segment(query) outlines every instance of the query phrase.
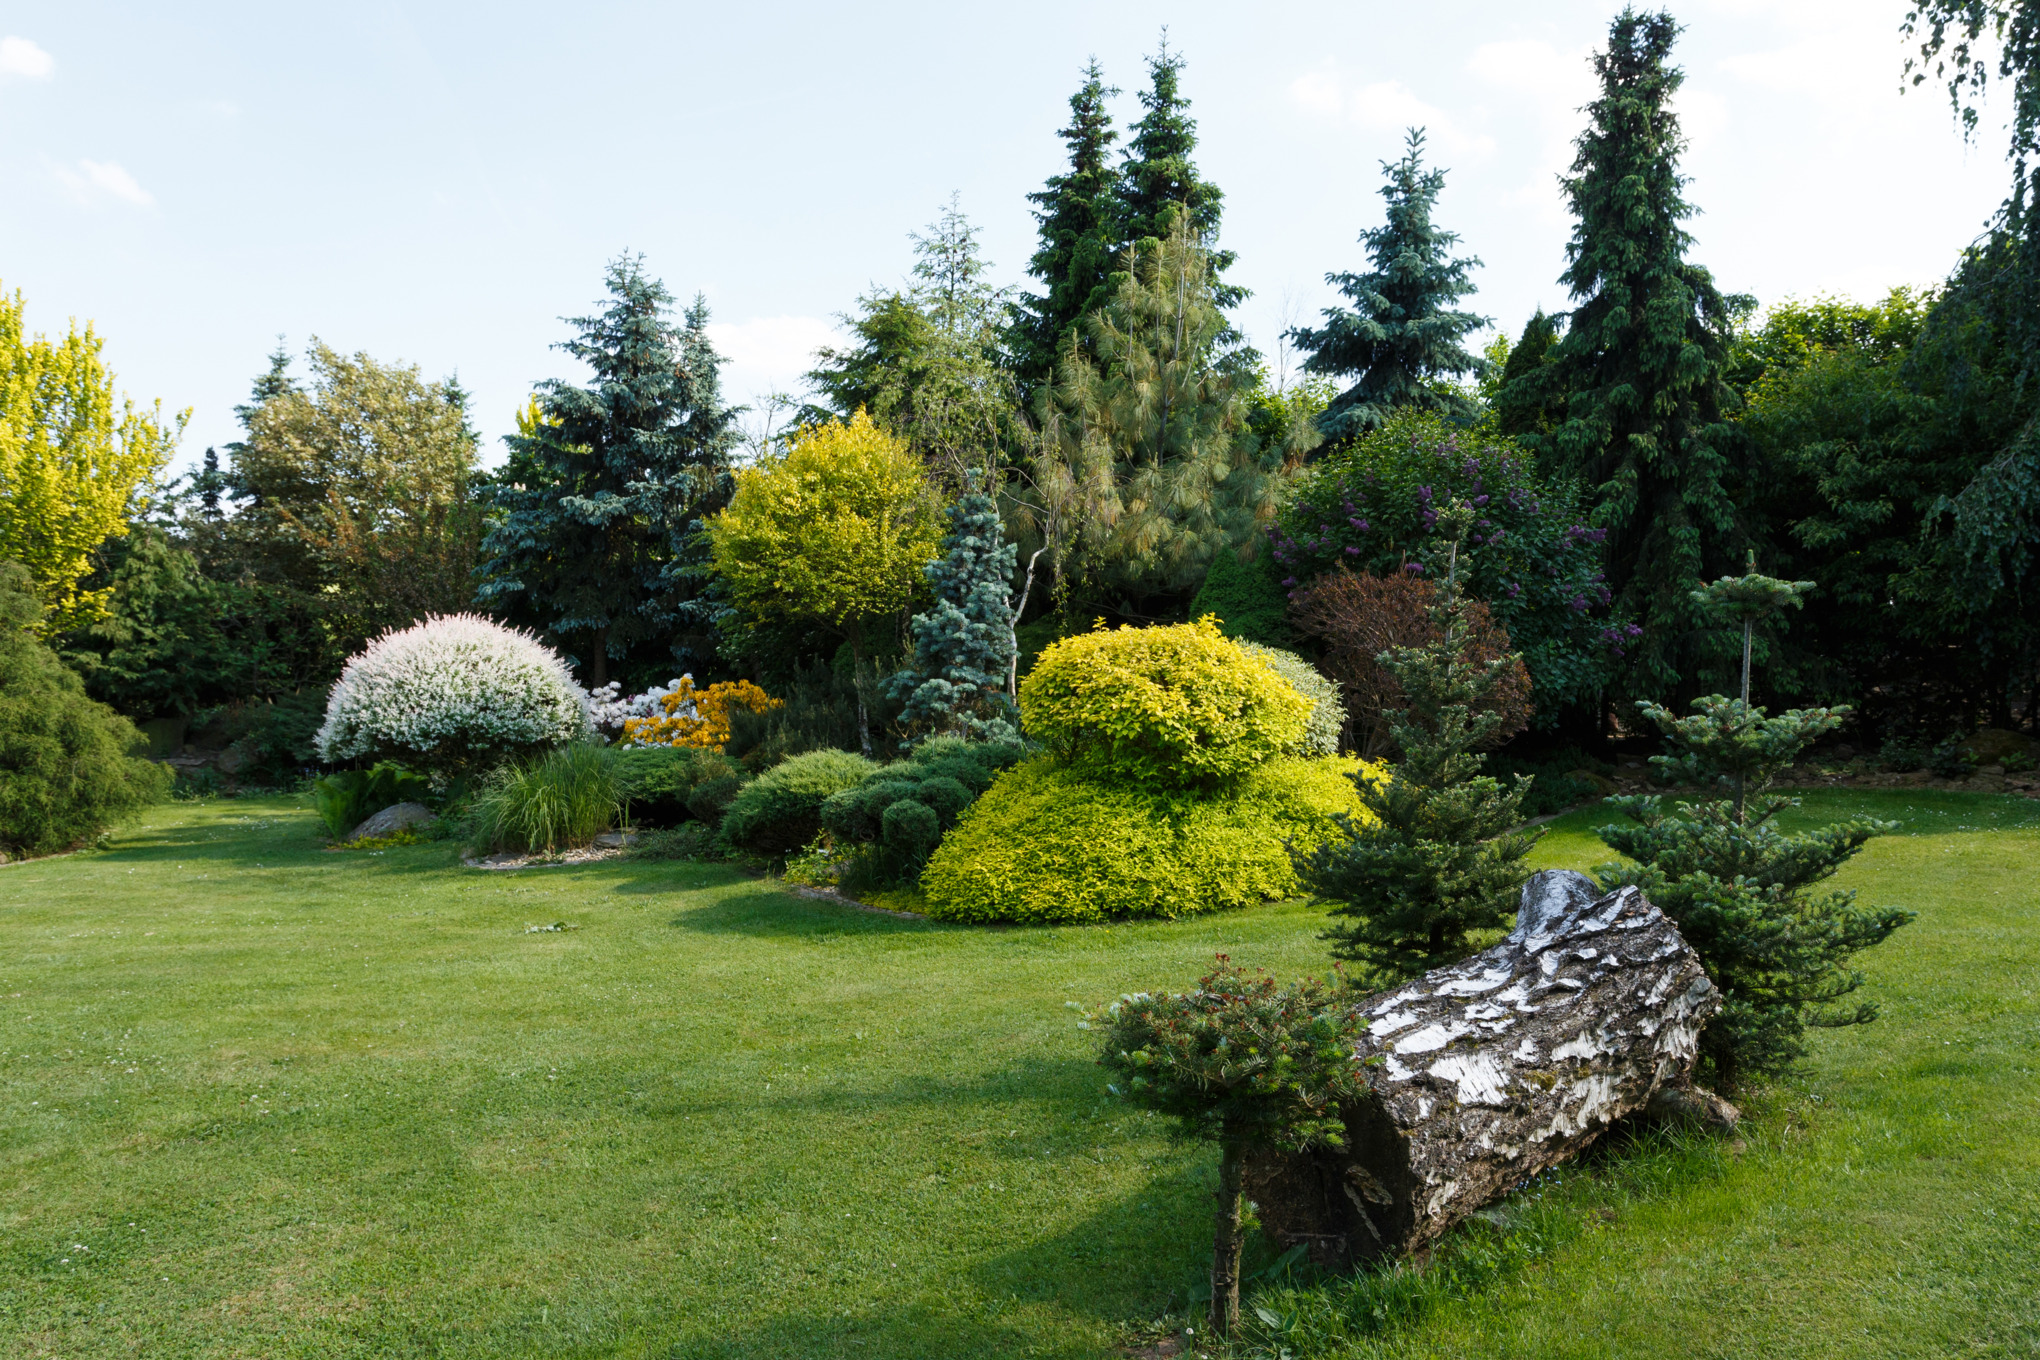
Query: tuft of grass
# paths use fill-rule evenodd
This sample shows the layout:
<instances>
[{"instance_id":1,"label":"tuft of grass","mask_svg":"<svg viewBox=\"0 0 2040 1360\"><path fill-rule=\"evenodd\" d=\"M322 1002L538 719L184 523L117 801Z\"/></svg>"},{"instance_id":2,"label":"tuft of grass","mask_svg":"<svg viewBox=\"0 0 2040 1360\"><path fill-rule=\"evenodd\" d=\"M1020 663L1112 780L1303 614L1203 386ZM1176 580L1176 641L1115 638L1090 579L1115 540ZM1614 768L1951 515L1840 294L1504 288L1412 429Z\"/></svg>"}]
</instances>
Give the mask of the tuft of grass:
<instances>
[{"instance_id":1,"label":"tuft of grass","mask_svg":"<svg viewBox=\"0 0 2040 1360\"><path fill-rule=\"evenodd\" d=\"M576 742L497 772L476 796L469 815L472 841L481 849L541 852L584 846L615 823L623 799L615 752L609 747Z\"/></svg>"}]
</instances>

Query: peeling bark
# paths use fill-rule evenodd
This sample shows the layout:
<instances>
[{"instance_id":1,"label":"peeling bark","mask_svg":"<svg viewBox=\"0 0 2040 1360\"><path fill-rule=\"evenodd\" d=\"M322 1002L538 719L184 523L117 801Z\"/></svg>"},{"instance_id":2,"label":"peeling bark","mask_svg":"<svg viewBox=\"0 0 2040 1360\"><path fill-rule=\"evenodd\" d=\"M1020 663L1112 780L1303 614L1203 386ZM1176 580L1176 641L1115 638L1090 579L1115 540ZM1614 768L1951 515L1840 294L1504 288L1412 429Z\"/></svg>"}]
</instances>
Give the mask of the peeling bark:
<instances>
[{"instance_id":1,"label":"peeling bark","mask_svg":"<svg viewBox=\"0 0 2040 1360\"><path fill-rule=\"evenodd\" d=\"M1580 1152L1614 1121L1644 1106L1660 1088L1685 1084L1695 1059L1699 1031L1721 1003L1697 956L1670 921L1633 886L1598 896L1591 879L1568 871L1544 871L1526 883L1516 929L1502 944L1363 1002L1370 1027L1355 1051L1374 1071L1370 1096L1345 1111L1346 1145L1298 1154L1256 1152L1246 1169L1246 1187L1264 1227L1286 1246L1305 1243L1319 1264L1334 1267L1416 1251L1523 1180Z\"/></svg>"}]
</instances>

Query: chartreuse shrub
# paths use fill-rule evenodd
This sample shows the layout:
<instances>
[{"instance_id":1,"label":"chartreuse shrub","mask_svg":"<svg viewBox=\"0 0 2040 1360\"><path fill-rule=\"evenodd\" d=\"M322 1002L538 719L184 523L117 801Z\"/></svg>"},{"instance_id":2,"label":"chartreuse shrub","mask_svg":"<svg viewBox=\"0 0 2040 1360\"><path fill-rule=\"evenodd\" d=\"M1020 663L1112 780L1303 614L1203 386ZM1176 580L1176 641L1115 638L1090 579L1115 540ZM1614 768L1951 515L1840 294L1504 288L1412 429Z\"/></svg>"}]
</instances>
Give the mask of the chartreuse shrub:
<instances>
[{"instance_id":1,"label":"chartreuse shrub","mask_svg":"<svg viewBox=\"0 0 2040 1360\"><path fill-rule=\"evenodd\" d=\"M615 750L589 742L576 742L497 771L476 798L470 814L472 839L480 848L538 852L584 846L616 823L622 797Z\"/></svg>"},{"instance_id":2,"label":"chartreuse shrub","mask_svg":"<svg viewBox=\"0 0 2040 1360\"><path fill-rule=\"evenodd\" d=\"M429 779L394 762L379 762L369 770L344 771L318 779L314 784L315 807L334 838L344 837L367 818L384 809L405 802L429 802L431 794Z\"/></svg>"},{"instance_id":3,"label":"chartreuse shrub","mask_svg":"<svg viewBox=\"0 0 2040 1360\"><path fill-rule=\"evenodd\" d=\"M31 632L44 615L25 568L13 563L0 563L0 848L9 856L58 852L95 838L114 823L167 796L172 779L166 767L133 756L143 740L130 721L86 695L82 682Z\"/></svg>"},{"instance_id":4,"label":"chartreuse shrub","mask_svg":"<svg viewBox=\"0 0 2040 1360\"><path fill-rule=\"evenodd\" d=\"M797 755L776 766L738 790L721 818L722 836L730 845L755 854L779 857L807 845L821 830L821 809L830 796L857 785L879 768L875 762L843 750L816 750Z\"/></svg>"},{"instance_id":5,"label":"chartreuse shrub","mask_svg":"<svg viewBox=\"0 0 2040 1360\"><path fill-rule=\"evenodd\" d=\"M1169 787L1198 785L1242 775L1303 740L1313 706L1265 660L1251 656L1207 618L1185 625L1095 631L1059 641L1045 652L1020 688L1020 705L1026 734L1046 744L1061 763L1099 777Z\"/></svg>"},{"instance_id":6,"label":"chartreuse shrub","mask_svg":"<svg viewBox=\"0 0 2040 1360\"><path fill-rule=\"evenodd\" d=\"M993 782L998 773L1019 761L1025 751L1016 743L969 742L955 738L936 738L921 744L910 759L894 762L871 773L858 785L831 795L821 807L821 824L839 846L853 852L844 880L845 887L906 882L917 876L942 836L955 826L956 820Z\"/></svg>"},{"instance_id":7,"label":"chartreuse shrub","mask_svg":"<svg viewBox=\"0 0 2040 1360\"><path fill-rule=\"evenodd\" d=\"M960 921L1075 922L1139 917L1172 918L1295 895L1299 882L1286 845L1306 853L1340 836L1339 813L1361 821L1365 814L1350 776L1364 771L1358 759L1276 757L1216 787L1171 789L1098 778L1042 754L1004 773L936 848L920 878L930 915Z\"/></svg>"}]
</instances>

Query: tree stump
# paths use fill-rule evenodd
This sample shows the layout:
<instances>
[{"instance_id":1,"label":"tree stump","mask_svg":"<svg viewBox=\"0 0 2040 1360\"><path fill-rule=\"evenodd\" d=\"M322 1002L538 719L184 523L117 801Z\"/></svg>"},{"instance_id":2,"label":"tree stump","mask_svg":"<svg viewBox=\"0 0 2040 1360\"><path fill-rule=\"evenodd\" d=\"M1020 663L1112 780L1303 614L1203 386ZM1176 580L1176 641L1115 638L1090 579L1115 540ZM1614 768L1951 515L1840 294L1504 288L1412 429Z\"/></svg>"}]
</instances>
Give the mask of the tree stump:
<instances>
[{"instance_id":1,"label":"tree stump","mask_svg":"<svg viewBox=\"0 0 2040 1360\"><path fill-rule=\"evenodd\" d=\"M1632 886L1601 896L1585 874L1545 870L1525 884L1516 929L1502 944L1361 1003L1371 1025L1355 1054L1373 1069L1371 1095L1345 1111L1346 1145L1298 1154L1261 1153L1246 1168L1246 1189L1264 1228L1285 1246L1307 1245L1315 1262L1331 1268L1400 1255L1428 1245L1454 1224L1536 1173L1578 1154L1612 1122L1645 1106L1657 1090L1686 1082L1696 1055L1699 1031L1721 1002L1695 954L1668 918Z\"/></svg>"}]
</instances>

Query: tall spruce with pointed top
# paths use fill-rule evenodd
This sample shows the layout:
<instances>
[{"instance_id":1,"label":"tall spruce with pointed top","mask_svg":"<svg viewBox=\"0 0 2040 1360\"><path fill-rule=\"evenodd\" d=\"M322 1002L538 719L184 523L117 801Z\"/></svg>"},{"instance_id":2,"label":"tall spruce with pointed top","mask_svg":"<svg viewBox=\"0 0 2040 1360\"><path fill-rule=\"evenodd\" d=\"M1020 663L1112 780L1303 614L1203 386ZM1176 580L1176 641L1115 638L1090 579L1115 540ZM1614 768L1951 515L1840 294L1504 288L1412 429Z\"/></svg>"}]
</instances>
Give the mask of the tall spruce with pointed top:
<instances>
[{"instance_id":1,"label":"tall spruce with pointed top","mask_svg":"<svg viewBox=\"0 0 2040 1360\"><path fill-rule=\"evenodd\" d=\"M1564 185L1576 219L1564 280L1577 304L1550 360L1503 389L1498 402L1546 472L1579 480L1589 489L1595 524L1607 530L1608 573L1617 611L1635 618L1645 631L1630 650L1631 685L1646 692L1692 687L1703 658L1692 641L1704 629L1690 592L1712 571L1734 568L1748 545L1730 490L1747 460L1746 440L1727 417L1736 400L1723 379L1737 301L1721 294L1709 272L1685 259L1693 240L1682 224L1695 212L1684 196L1677 160L1685 144L1670 104L1684 77L1668 60L1680 28L1670 15L1625 9L1612 23L1607 48L1593 57L1601 88ZM1550 409L1564 416L1548 434L1522 414Z\"/></svg>"},{"instance_id":2,"label":"tall spruce with pointed top","mask_svg":"<svg viewBox=\"0 0 2040 1360\"><path fill-rule=\"evenodd\" d=\"M1085 68L1083 85L1070 97L1071 121L1059 134L1068 146L1069 170L1049 179L1042 190L1028 196L1035 205L1040 244L1029 264L1029 273L1043 284L1043 293L1026 295L1018 305L1009 341L1022 390L1028 393L1053 380L1059 353L1073 337L1080 340L1079 323L1085 309L1112 271L1117 217L1117 175L1107 158L1117 135L1105 102L1120 92L1107 84L1094 57Z\"/></svg>"},{"instance_id":3,"label":"tall spruce with pointed top","mask_svg":"<svg viewBox=\"0 0 2040 1360\"><path fill-rule=\"evenodd\" d=\"M1475 751L1499 734L1503 720L1490 705L1490 695L1519 657L1510 653L1484 664L1473 661L1458 552L1476 516L1464 502L1456 502L1438 515L1442 548L1434 603L1429 609L1438 641L1383 653L1381 660L1401 685L1408 707L1389 721L1401 758L1385 779L1360 771L1352 776L1369 822L1340 817L1346 836L1296 860L1303 883L1316 897L1332 902L1337 923L1325 933L1337 957L1363 962L1371 970L1357 981L1370 985L1408 978L1471 954L1470 932L1498 928L1513 918L1528 870L1522 863L1538 834L1516 830L1531 779L1519 775L1509 789L1481 771L1485 758Z\"/></svg>"},{"instance_id":4,"label":"tall spruce with pointed top","mask_svg":"<svg viewBox=\"0 0 2040 1360\"><path fill-rule=\"evenodd\" d=\"M1432 214L1445 181L1445 171L1423 167L1424 130L1410 129L1403 158L1383 163L1386 224L1360 233L1375 268L1369 274L1331 273L1325 278L1355 305L1325 309L1322 328L1293 328L1288 335L1308 355L1303 366L1312 373L1357 379L1318 416L1319 430L1329 439L1345 439L1379 427L1394 408L1407 407L1436 411L1467 424L1478 414L1472 400L1440 380L1486 372L1489 362L1465 349L1465 336L1489 323L1488 318L1453 308L1458 300L1476 291L1469 276L1480 260L1449 254L1460 237L1435 225Z\"/></svg>"},{"instance_id":5,"label":"tall spruce with pointed top","mask_svg":"<svg viewBox=\"0 0 2040 1360\"><path fill-rule=\"evenodd\" d=\"M1016 546L1005 540L996 501L972 478L968 490L951 505L941 556L928 564L924 573L936 597L933 610L913 616L910 627L915 640L914 665L892 678L892 688L905 702L899 721L910 729L982 740L1017 740L1016 711L1005 691L1016 648L1011 590L1016 561Z\"/></svg>"},{"instance_id":6,"label":"tall spruce with pointed top","mask_svg":"<svg viewBox=\"0 0 2040 1360\"><path fill-rule=\"evenodd\" d=\"M1596 828L1604 842L1636 863L1598 869L1605 890L1634 883L1681 928L1725 1000L1702 1034L1700 1047L1718 1089L1730 1090L1748 1073L1776 1074L1802 1055L1804 1030L1867 1023L1877 1015L1875 1004L1837 1005L1861 987L1864 975L1847 966L1854 953L1880 943L1915 915L1905 909L1858 907L1853 889L1812 896L1808 889L1831 876L1873 836L1895 832L1900 824L1860 817L1791 836L1779 832L1772 819L1799 799L1764 794L1772 781L1807 746L1845 721L1849 708L1792 710L1773 717L1749 703L1753 631L1788 607L1796 607L1812 582L1788 582L1758 574L1752 556L1749 571L1691 592L1701 616L1740 629L1743 643L1742 698L1709 695L1694 701L1695 715L1682 718L1655 702L1638 703L1641 713L1662 731L1674 752L1651 761L1673 779L1714 784L1727 796L1665 810L1660 795L1610 797L1605 804L1630 818L1630 824Z\"/></svg>"},{"instance_id":7,"label":"tall spruce with pointed top","mask_svg":"<svg viewBox=\"0 0 2040 1360\"><path fill-rule=\"evenodd\" d=\"M478 597L486 606L538 626L576 652L592 685L606 683L609 663L650 642L669 643L659 664L683 663L708 651L713 619L703 595L707 572L700 532L704 518L728 501L737 411L721 401L717 355L705 331L710 313L698 297L677 329L668 322L672 294L644 271L641 257L623 256L605 271L611 302L601 314L573 320L578 336L557 346L594 371L587 387L552 379L537 385L535 421L505 440L511 456L489 491L499 517L483 544Z\"/></svg>"},{"instance_id":8,"label":"tall spruce with pointed top","mask_svg":"<svg viewBox=\"0 0 2040 1360\"><path fill-rule=\"evenodd\" d=\"M1166 241L1179 211L1199 245L1207 252L1214 300L1221 309L1235 307L1249 295L1243 287L1219 282L1222 275L1235 261L1236 253L1215 248L1221 224L1224 193L1214 184L1201 178L1192 158L1196 145L1196 122L1188 116L1190 101L1181 94L1180 76L1187 63L1180 53L1170 51L1164 29L1157 54L1148 58L1150 87L1137 95L1145 113L1132 127L1119 172L1117 246L1121 251L1144 240ZM1092 311L1106 302L1110 285L1100 284L1083 310Z\"/></svg>"}]
</instances>

